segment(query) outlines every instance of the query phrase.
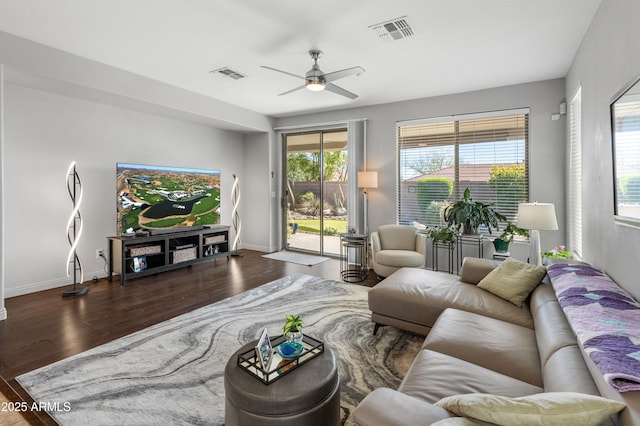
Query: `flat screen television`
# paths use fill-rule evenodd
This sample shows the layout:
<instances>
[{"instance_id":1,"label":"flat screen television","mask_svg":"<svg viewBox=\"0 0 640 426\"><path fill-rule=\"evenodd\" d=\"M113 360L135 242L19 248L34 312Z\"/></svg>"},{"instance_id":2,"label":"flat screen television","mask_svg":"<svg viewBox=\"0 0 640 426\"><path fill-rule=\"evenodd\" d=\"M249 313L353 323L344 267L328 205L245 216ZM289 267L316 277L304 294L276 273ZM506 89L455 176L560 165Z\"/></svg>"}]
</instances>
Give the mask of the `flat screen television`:
<instances>
[{"instance_id":1,"label":"flat screen television","mask_svg":"<svg viewBox=\"0 0 640 426\"><path fill-rule=\"evenodd\" d=\"M211 170L122 163L117 163L116 170L117 228L122 235L141 230L152 231L165 231L216 224L220 222L220 170Z\"/></svg>"}]
</instances>

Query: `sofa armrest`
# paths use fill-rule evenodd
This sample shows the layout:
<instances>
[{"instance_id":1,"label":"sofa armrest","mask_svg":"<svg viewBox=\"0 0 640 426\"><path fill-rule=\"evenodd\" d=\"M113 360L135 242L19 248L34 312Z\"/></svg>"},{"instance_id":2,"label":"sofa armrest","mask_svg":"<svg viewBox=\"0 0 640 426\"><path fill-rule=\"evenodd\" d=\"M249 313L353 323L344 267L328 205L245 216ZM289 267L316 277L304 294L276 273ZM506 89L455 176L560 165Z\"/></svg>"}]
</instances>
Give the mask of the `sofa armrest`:
<instances>
[{"instance_id":1,"label":"sofa armrest","mask_svg":"<svg viewBox=\"0 0 640 426\"><path fill-rule=\"evenodd\" d=\"M415 251L416 251L424 255L426 255L427 240L427 236L424 234L420 232L416 233L416 238Z\"/></svg>"},{"instance_id":2,"label":"sofa armrest","mask_svg":"<svg viewBox=\"0 0 640 426\"><path fill-rule=\"evenodd\" d=\"M353 418L358 425L362 426L385 425L392 426L396 425L401 426L422 424L423 425L429 425L443 419L451 417L448 411L444 409L425 402L421 400L388 388L378 388L364 398L352 413Z\"/></svg>"},{"instance_id":3,"label":"sofa armrest","mask_svg":"<svg viewBox=\"0 0 640 426\"><path fill-rule=\"evenodd\" d=\"M381 250L381 244L380 237L378 232L372 232L370 236L372 254L374 255Z\"/></svg>"},{"instance_id":4,"label":"sofa armrest","mask_svg":"<svg viewBox=\"0 0 640 426\"><path fill-rule=\"evenodd\" d=\"M460 272L460 281L470 284L477 284L491 271L497 267L500 263L499 261L489 259L470 257L465 257Z\"/></svg>"}]
</instances>

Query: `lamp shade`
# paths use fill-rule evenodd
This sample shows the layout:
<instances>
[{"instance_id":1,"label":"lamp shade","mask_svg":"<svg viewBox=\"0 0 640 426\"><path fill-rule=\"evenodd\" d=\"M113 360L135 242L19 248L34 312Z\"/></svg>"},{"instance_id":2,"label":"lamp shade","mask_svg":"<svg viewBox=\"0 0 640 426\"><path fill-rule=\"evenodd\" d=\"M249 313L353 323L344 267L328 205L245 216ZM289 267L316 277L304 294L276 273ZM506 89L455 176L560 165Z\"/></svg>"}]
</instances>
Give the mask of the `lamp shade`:
<instances>
[{"instance_id":1,"label":"lamp shade","mask_svg":"<svg viewBox=\"0 0 640 426\"><path fill-rule=\"evenodd\" d=\"M375 171L359 171L357 179L358 179L358 188L378 188L378 173Z\"/></svg>"},{"instance_id":2,"label":"lamp shade","mask_svg":"<svg viewBox=\"0 0 640 426\"><path fill-rule=\"evenodd\" d=\"M557 230L558 226L555 211L554 204L550 203L520 203L518 206L517 225L518 227L531 230Z\"/></svg>"}]
</instances>

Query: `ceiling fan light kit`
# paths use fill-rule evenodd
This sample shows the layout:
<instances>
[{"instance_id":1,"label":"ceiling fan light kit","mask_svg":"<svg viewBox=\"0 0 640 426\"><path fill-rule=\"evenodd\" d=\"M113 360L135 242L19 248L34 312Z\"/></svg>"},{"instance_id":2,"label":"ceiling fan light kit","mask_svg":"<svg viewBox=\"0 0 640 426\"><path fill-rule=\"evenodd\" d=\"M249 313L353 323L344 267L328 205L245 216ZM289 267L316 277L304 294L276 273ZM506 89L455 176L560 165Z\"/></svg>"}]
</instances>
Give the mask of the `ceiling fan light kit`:
<instances>
[{"instance_id":1,"label":"ceiling fan light kit","mask_svg":"<svg viewBox=\"0 0 640 426\"><path fill-rule=\"evenodd\" d=\"M322 54L321 50L311 49L309 53L314 62L312 68L306 73L304 77L291 73L267 66L261 67L305 80L305 84L285 92L278 95L285 95L297 91L306 87L308 90L316 92L326 90L346 97L353 100L359 96L347 90L333 84L333 81L352 75L360 75L366 71L361 67L354 67L325 74L320 68L318 64L318 59Z\"/></svg>"}]
</instances>

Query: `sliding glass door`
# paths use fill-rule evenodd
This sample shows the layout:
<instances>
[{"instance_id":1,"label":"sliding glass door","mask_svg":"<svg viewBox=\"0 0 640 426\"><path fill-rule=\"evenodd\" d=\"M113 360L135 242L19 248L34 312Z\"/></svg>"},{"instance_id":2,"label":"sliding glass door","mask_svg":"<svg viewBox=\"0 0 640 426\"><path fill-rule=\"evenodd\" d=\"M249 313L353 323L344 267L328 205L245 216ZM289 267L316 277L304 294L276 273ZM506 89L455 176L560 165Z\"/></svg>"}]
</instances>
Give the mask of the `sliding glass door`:
<instances>
[{"instance_id":1,"label":"sliding glass door","mask_svg":"<svg viewBox=\"0 0 640 426\"><path fill-rule=\"evenodd\" d=\"M314 253L324 255L338 255L340 251L339 234L347 231L347 132L345 128L337 130L284 134L285 155L284 172L286 187L284 191L286 197L284 215L287 249Z\"/></svg>"}]
</instances>

